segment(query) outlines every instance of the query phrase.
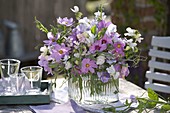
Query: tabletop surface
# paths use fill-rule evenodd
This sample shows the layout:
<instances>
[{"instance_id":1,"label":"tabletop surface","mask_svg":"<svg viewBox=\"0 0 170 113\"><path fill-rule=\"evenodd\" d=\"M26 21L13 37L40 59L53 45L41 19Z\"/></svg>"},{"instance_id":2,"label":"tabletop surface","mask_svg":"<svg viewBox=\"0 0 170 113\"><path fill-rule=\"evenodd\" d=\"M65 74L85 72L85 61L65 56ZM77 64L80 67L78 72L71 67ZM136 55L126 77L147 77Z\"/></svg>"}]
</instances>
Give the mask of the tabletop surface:
<instances>
[{"instance_id":1,"label":"tabletop surface","mask_svg":"<svg viewBox=\"0 0 170 113\"><path fill-rule=\"evenodd\" d=\"M120 93L126 95L132 95L132 94L136 96L142 96L140 95L147 96L147 94L146 90L141 88L134 84L126 80L122 79L118 80L120 81L119 84ZM0 113L34 113L34 111L27 105L2 105L4 106L0 106ZM161 112L157 110L153 110L148 113L157 113ZM128 111L131 113L136 113L136 111Z\"/></svg>"}]
</instances>

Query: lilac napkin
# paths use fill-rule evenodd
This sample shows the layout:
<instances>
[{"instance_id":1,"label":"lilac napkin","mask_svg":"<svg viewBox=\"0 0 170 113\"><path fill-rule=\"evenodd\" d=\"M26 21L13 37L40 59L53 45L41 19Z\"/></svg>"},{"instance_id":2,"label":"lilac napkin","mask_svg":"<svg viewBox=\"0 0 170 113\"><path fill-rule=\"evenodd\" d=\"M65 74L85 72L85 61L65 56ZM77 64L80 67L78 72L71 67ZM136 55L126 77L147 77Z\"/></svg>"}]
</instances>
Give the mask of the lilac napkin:
<instances>
[{"instance_id":1,"label":"lilac napkin","mask_svg":"<svg viewBox=\"0 0 170 113\"><path fill-rule=\"evenodd\" d=\"M33 109L36 113L87 113L82 109L84 108L82 108L78 105L77 104L74 100L70 99L69 101L63 104L51 103L48 105L42 105L34 106L30 106L32 110Z\"/></svg>"}]
</instances>

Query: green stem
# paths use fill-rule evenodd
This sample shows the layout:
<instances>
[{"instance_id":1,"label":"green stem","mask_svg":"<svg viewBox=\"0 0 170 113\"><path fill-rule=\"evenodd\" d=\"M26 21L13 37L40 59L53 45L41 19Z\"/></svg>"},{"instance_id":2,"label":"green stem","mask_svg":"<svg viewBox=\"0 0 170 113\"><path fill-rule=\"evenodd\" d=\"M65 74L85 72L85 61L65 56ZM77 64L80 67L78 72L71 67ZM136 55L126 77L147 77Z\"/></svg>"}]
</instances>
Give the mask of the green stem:
<instances>
[{"instance_id":1,"label":"green stem","mask_svg":"<svg viewBox=\"0 0 170 113\"><path fill-rule=\"evenodd\" d=\"M148 99L147 101L152 102L154 102L158 104L169 104L170 106L170 102L165 102L161 101L153 100ZM137 100L142 100L146 98L144 98L137 98Z\"/></svg>"}]
</instances>

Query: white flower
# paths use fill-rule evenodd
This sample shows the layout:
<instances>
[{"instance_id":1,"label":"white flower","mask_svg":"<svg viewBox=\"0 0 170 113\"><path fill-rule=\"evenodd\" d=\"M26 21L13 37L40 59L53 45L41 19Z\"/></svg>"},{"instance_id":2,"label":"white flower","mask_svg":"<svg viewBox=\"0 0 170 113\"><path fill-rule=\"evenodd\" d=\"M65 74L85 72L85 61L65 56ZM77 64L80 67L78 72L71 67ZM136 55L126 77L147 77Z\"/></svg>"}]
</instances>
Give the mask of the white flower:
<instances>
[{"instance_id":1,"label":"white flower","mask_svg":"<svg viewBox=\"0 0 170 113\"><path fill-rule=\"evenodd\" d=\"M69 62L66 62L65 65L65 69L67 70L71 68L72 66L73 65Z\"/></svg>"},{"instance_id":2,"label":"white flower","mask_svg":"<svg viewBox=\"0 0 170 113\"><path fill-rule=\"evenodd\" d=\"M101 55L102 56L98 56L97 59L96 65L97 63L97 65L101 65L104 64L105 60L105 57Z\"/></svg>"},{"instance_id":3,"label":"white flower","mask_svg":"<svg viewBox=\"0 0 170 113\"><path fill-rule=\"evenodd\" d=\"M117 30L117 26L113 24L110 24L107 29L106 32L106 33L109 37L111 34L116 32Z\"/></svg>"},{"instance_id":4,"label":"white flower","mask_svg":"<svg viewBox=\"0 0 170 113\"><path fill-rule=\"evenodd\" d=\"M78 49L80 44L78 41L73 41L74 45L75 43L74 48L77 49Z\"/></svg>"},{"instance_id":5,"label":"white flower","mask_svg":"<svg viewBox=\"0 0 170 113\"><path fill-rule=\"evenodd\" d=\"M136 34L135 35L136 30L132 29L129 27L125 29L127 30L126 31L129 33L124 33L125 36L135 36Z\"/></svg>"},{"instance_id":6,"label":"white flower","mask_svg":"<svg viewBox=\"0 0 170 113\"><path fill-rule=\"evenodd\" d=\"M114 76L115 72L116 72L114 66L112 65L108 68L106 68L107 72L112 76Z\"/></svg>"},{"instance_id":7,"label":"white flower","mask_svg":"<svg viewBox=\"0 0 170 113\"><path fill-rule=\"evenodd\" d=\"M74 55L77 59L78 57L79 59L80 55L79 53L75 53Z\"/></svg>"},{"instance_id":8,"label":"white flower","mask_svg":"<svg viewBox=\"0 0 170 113\"><path fill-rule=\"evenodd\" d=\"M51 33L53 32L48 32L47 35L48 39L54 38L53 34Z\"/></svg>"},{"instance_id":9,"label":"white flower","mask_svg":"<svg viewBox=\"0 0 170 113\"><path fill-rule=\"evenodd\" d=\"M90 21L87 17L83 17L83 19L81 19L80 18L79 23L88 24L89 26Z\"/></svg>"},{"instance_id":10,"label":"white flower","mask_svg":"<svg viewBox=\"0 0 170 113\"><path fill-rule=\"evenodd\" d=\"M140 43L141 43L141 41L145 38L140 37L135 40Z\"/></svg>"},{"instance_id":11,"label":"white flower","mask_svg":"<svg viewBox=\"0 0 170 113\"><path fill-rule=\"evenodd\" d=\"M86 39L88 46L92 46L90 45L94 43L94 40L96 36L95 35L90 32L92 31L87 31L87 34L90 36L87 38Z\"/></svg>"},{"instance_id":12,"label":"white flower","mask_svg":"<svg viewBox=\"0 0 170 113\"><path fill-rule=\"evenodd\" d=\"M133 41L134 40L130 39L126 41L128 42L127 43L130 47L131 48L134 50L134 47L138 46L137 45L137 43L133 43Z\"/></svg>"},{"instance_id":13,"label":"white flower","mask_svg":"<svg viewBox=\"0 0 170 113\"><path fill-rule=\"evenodd\" d=\"M70 57L70 56L65 55L63 61L67 61Z\"/></svg>"},{"instance_id":14,"label":"white flower","mask_svg":"<svg viewBox=\"0 0 170 113\"><path fill-rule=\"evenodd\" d=\"M116 79L120 76L120 72L116 72L116 71L113 65L112 65L108 68L106 68L107 71L110 75L114 77L114 79Z\"/></svg>"},{"instance_id":15,"label":"white flower","mask_svg":"<svg viewBox=\"0 0 170 113\"><path fill-rule=\"evenodd\" d=\"M102 15L100 11L94 13L96 19L101 18L103 21L106 17L106 16L104 12L102 12Z\"/></svg>"},{"instance_id":16,"label":"white flower","mask_svg":"<svg viewBox=\"0 0 170 113\"><path fill-rule=\"evenodd\" d=\"M114 79L118 79L120 75L120 72L116 72L114 76L113 75Z\"/></svg>"},{"instance_id":17,"label":"white flower","mask_svg":"<svg viewBox=\"0 0 170 113\"><path fill-rule=\"evenodd\" d=\"M79 12L79 7L78 6L74 6L74 9L70 8L72 12L76 13Z\"/></svg>"},{"instance_id":18,"label":"white flower","mask_svg":"<svg viewBox=\"0 0 170 113\"><path fill-rule=\"evenodd\" d=\"M47 55L48 49L46 46L44 46L40 48L40 52L41 51L43 56Z\"/></svg>"}]
</instances>

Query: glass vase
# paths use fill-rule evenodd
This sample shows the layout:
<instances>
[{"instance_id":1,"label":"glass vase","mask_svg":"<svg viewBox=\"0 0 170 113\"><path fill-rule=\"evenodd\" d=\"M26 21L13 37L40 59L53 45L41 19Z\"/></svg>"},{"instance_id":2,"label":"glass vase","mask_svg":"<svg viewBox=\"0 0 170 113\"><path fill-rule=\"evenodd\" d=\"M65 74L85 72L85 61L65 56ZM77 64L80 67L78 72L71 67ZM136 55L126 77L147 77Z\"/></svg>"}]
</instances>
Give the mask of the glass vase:
<instances>
[{"instance_id":1,"label":"glass vase","mask_svg":"<svg viewBox=\"0 0 170 113\"><path fill-rule=\"evenodd\" d=\"M103 83L101 80L92 78L88 76L82 76L84 77L79 77L75 79L71 78L68 81L68 94L69 98L73 99L75 101L80 104L104 104L109 103L116 102L120 99L118 97L119 87L119 79L113 79L115 78L110 79L107 83Z\"/></svg>"}]
</instances>

